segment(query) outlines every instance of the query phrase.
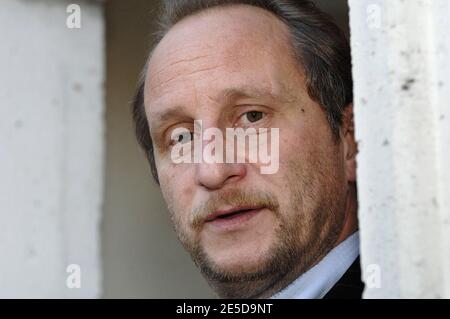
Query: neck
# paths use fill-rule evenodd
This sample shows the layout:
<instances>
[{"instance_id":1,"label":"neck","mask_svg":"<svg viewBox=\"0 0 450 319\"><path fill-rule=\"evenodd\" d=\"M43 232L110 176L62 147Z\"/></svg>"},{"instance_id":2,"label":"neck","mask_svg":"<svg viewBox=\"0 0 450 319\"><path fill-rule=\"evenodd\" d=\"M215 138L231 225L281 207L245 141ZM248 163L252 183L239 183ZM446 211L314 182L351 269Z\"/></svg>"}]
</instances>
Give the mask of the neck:
<instances>
[{"instance_id":1,"label":"neck","mask_svg":"<svg viewBox=\"0 0 450 319\"><path fill-rule=\"evenodd\" d=\"M349 190L347 196L345 215L344 219L345 218L343 226L339 236L338 237L333 248L337 246L351 235L357 231L358 229L357 206L357 192L355 184L349 184Z\"/></svg>"}]
</instances>

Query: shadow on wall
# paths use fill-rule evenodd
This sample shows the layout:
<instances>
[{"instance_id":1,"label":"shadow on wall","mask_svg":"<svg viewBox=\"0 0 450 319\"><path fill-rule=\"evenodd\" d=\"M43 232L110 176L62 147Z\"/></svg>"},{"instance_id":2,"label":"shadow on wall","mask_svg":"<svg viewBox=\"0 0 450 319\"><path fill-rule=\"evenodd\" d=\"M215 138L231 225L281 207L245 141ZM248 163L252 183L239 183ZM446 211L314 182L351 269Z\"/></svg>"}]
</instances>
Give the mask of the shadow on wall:
<instances>
[{"instance_id":1,"label":"shadow on wall","mask_svg":"<svg viewBox=\"0 0 450 319\"><path fill-rule=\"evenodd\" d=\"M212 292L177 239L171 225L168 213L158 187L152 180L148 164L134 139L130 107L138 76L145 61L149 46L151 30L157 8L154 1L138 0L109 0L106 4L107 66L106 98L107 144L105 193L102 230L103 298L209 298L214 296ZM339 25L348 30L348 12L346 0L328 1L316 1L318 5L335 16Z\"/></svg>"}]
</instances>

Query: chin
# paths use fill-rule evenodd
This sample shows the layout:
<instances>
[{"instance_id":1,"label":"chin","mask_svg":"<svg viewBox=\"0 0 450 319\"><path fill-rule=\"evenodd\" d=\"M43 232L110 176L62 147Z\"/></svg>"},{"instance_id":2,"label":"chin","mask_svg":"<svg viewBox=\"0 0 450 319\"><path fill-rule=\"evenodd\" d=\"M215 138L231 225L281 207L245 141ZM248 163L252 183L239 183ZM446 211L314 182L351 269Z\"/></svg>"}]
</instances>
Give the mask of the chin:
<instances>
[{"instance_id":1,"label":"chin","mask_svg":"<svg viewBox=\"0 0 450 319\"><path fill-rule=\"evenodd\" d=\"M236 276L256 273L261 271L268 260L269 252L268 247L255 247L251 245L245 245L234 249L229 249L220 251L214 250L210 251L206 251L209 260L216 271L232 276Z\"/></svg>"}]
</instances>

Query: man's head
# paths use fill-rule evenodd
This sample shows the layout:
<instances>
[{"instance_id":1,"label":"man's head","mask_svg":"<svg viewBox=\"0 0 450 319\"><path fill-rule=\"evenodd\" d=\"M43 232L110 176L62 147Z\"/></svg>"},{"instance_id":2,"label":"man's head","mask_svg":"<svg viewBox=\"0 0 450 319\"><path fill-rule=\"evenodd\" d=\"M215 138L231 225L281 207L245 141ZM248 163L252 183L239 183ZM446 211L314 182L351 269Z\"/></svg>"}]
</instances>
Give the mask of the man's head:
<instances>
[{"instance_id":1,"label":"man's head","mask_svg":"<svg viewBox=\"0 0 450 319\"><path fill-rule=\"evenodd\" d=\"M280 289L319 260L351 231L349 224L355 212L355 146L352 122L352 89L348 43L337 27L308 1L225 1L175 1L166 2L159 36L148 61L133 109L138 139L149 158L153 174L160 186L179 238L207 279L223 297L252 297L269 295ZM194 120L202 120L203 129L215 127L223 131L227 128L279 128L279 171L271 175L262 175L259 169L262 163L207 163L175 164L170 155L175 142L170 137L174 129L183 128L194 131Z\"/></svg>"}]
</instances>

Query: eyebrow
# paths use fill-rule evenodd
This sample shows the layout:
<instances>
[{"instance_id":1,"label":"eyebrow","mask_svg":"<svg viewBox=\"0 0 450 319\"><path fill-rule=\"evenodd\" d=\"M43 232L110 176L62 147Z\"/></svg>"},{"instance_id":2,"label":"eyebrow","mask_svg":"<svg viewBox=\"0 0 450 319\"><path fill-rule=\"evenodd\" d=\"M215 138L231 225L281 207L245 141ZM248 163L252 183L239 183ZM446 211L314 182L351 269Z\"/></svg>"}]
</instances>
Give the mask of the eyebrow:
<instances>
[{"instance_id":1,"label":"eyebrow","mask_svg":"<svg viewBox=\"0 0 450 319\"><path fill-rule=\"evenodd\" d=\"M276 96L270 92L269 92L265 89L258 89L253 87L247 86L248 87L236 88L229 88L222 91L220 95L221 96L226 99L231 100L235 100L241 98L258 98L266 96L268 96L272 98L276 98Z\"/></svg>"},{"instance_id":2,"label":"eyebrow","mask_svg":"<svg viewBox=\"0 0 450 319\"><path fill-rule=\"evenodd\" d=\"M176 106L167 108L162 111L155 114L154 119L158 122L160 123L165 122L170 119L181 115L184 111L184 107L180 106L182 105L178 105Z\"/></svg>"}]
</instances>

